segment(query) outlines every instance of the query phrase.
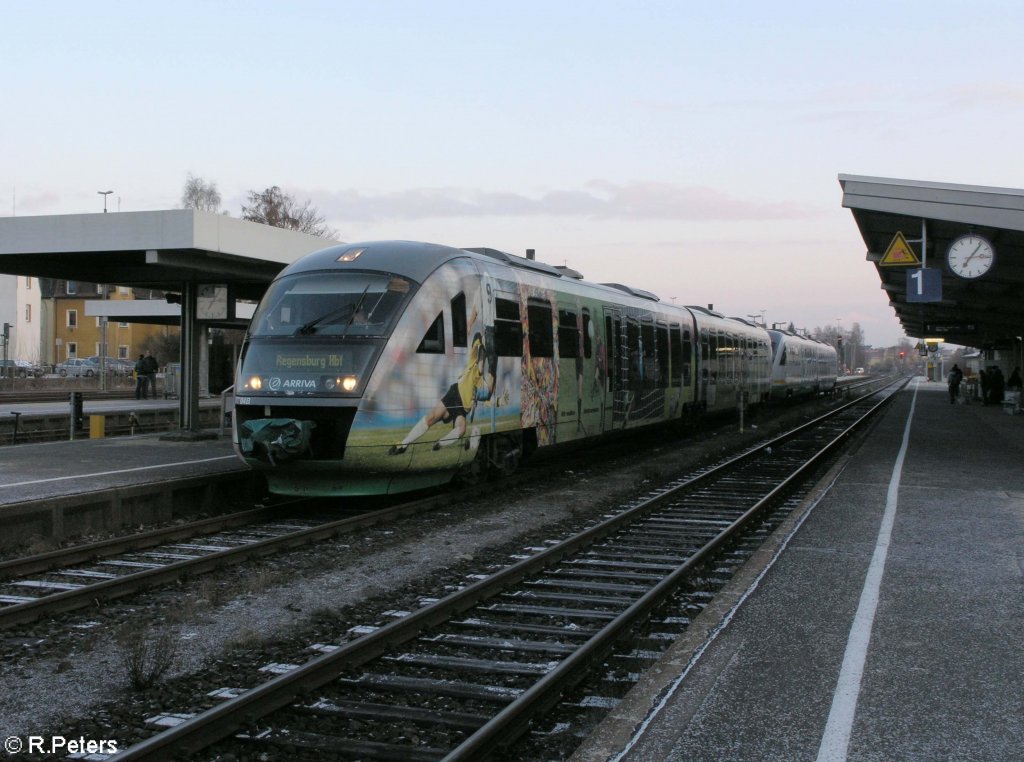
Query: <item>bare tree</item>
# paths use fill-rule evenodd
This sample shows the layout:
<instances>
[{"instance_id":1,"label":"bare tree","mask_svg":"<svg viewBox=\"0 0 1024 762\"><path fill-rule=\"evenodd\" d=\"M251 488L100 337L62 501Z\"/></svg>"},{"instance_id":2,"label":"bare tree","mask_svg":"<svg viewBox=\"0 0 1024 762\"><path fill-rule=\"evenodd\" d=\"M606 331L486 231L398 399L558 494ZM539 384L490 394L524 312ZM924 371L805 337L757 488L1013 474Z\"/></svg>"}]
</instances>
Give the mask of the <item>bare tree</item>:
<instances>
[{"instance_id":1,"label":"bare tree","mask_svg":"<svg viewBox=\"0 0 1024 762\"><path fill-rule=\"evenodd\" d=\"M188 173L186 183L182 195L181 204L183 209L194 209L218 213L221 203L221 197L215 183L207 183L201 178Z\"/></svg>"},{"instance_id":2,"label":"bare tree","mask_svg":"<svg viewBox=\"0 0 1024 762\"><path fill-rule=\"evenodd\" d=\"M309 201L299 205L293 197L283 191L277 186L273 186L261 192L250 191L248 195L248 205L242 207L242 219L306 233L325 238L336 238L338 232L326 225L325 219Z\"/></svg>"}]
</instances>

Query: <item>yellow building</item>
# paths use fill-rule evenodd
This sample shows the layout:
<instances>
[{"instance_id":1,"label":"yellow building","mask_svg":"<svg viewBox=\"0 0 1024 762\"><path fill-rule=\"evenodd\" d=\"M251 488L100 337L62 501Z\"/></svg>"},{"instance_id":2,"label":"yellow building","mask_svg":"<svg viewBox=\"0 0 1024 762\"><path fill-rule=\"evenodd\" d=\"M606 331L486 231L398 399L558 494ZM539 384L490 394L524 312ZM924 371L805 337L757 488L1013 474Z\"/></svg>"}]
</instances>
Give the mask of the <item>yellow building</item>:
<instances>
[{"instance_id":1,"label":"yellow building","mask_svg":"<svg viewBox=\"0 0 1024 762\"><path fill-rule=\"evenodd\" d=\"M128 287L69 280L43 280L50 293L44 295L44 310L49 306L49 330L44 330L42 341L49 344L41 354L54 364L73 358L81 358L102 355L104 339L107 347L106 356L133 361L143 352L143 344L153 335L178 334L178 327L112 321L107 323L104 337L104 318L86 316L86 302L93 300L130 300L145 296L163 299L163 292L152 292L148 289L135 289Z\"/></svg>"}]
</instances>

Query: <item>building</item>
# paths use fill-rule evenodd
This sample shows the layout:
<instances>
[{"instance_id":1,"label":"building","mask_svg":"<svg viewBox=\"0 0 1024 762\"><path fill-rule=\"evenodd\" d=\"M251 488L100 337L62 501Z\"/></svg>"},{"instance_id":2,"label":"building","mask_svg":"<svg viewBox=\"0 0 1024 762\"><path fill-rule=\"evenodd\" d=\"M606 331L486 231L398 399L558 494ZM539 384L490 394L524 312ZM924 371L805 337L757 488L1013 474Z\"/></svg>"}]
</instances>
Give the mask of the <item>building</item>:
<instances>
[{"instance_id":1,"label":"building","mask_svg":"<svg viewBox=\"0 0 1024 762\"><path fill-rule=\"evenodd\" d=\"M41 349L41 301L39 283L37 278L25 276L0 275L0 323L10 324L10 344L7 350L7 357L14 359L22 359L34 362L42 362Z\"/></svg>"},{"instance_id":2,"label":"building","mask_svg":"<svg viewBox=\"0 0 1024 762\"><path fill-rule=\"evenodd\" d=\"M141 348L152 335L178 334L178 327L114 321L107 322L105 318L86 316L86 302L147 299L164 299L163 292L115 285L43 278L39 281L42 300L43 324L41 354L45 363L56 364L72 358L102 355L132 361L142 352Z\"/></svg>"}]
</instances>

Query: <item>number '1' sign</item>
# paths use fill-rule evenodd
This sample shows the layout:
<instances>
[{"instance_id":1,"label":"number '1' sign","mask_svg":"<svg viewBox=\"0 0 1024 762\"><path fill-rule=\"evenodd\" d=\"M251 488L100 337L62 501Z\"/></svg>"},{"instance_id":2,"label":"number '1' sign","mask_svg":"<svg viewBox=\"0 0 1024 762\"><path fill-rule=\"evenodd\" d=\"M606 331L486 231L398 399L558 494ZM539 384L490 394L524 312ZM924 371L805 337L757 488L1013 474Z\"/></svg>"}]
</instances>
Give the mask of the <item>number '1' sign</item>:
<instances>
[{"instance_id":1,"label":"number '1' sign","mask_svg":"<svg viewBox=\"0 0 1024 762\"><path fill-rule=\"evenodd\" d=\"M942 274L940 269L916 269L907 271L906 276L907 302L936 302L942 300Z\"/></svg>"}]
</instances>

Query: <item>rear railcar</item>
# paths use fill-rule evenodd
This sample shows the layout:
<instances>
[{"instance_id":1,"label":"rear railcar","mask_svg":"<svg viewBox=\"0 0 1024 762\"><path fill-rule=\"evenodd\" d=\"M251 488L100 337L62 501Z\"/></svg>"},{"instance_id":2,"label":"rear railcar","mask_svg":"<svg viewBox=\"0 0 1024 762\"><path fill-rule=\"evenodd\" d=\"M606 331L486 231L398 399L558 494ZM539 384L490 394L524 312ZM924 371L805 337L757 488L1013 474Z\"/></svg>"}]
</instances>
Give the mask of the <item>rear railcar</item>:
<instances>
[{"instance_id":1,"label":"rear railcar","mask_svg":"<svg viewBox=\"0 0 1024 762\"><path fill-rule=\"evenodd\" d=\"M836 350L826 343L788 331L772 330L768 332L771 338L773 361L771 379L771 398L784 399L832 392L835 387L838 367Z\"/></svg>"}]
</instances>

